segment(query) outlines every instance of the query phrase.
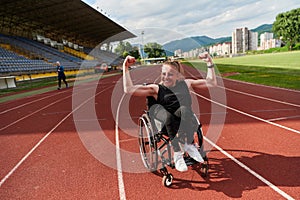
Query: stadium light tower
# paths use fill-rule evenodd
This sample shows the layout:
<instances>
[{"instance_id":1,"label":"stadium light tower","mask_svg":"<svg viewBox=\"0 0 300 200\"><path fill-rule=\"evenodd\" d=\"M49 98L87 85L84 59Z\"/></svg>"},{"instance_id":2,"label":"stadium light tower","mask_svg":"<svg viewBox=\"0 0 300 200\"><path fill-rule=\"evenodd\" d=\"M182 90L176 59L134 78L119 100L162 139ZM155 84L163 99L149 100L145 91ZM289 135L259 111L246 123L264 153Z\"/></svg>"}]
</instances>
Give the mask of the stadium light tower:
<instances>
[{"instance_id":1,"label":"stadium light tower","mask_svg":"<svg viewBox=\"0 0 300 200\"><path fill-rule=\"evenodd\" d=\"M142 61L144 58L144 40L143 42L144 31L142 31L141 34L141 55Z\"/></svg>"}]
</instances>

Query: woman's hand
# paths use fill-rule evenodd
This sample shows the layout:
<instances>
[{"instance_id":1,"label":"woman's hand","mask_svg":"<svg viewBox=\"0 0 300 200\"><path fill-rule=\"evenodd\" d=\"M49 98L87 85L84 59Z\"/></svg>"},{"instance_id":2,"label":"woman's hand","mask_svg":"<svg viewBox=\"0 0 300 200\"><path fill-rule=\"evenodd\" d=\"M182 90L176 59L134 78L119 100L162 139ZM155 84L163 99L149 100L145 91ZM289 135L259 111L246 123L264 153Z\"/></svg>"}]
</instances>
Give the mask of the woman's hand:
<instances>
[{"instance_id":1,"label":"woman's hand","mask_svg":"<svg viewBox=\"0 0 300 200\"><path fill-rule=\"evenodd\" d=\"M213 65L213 61L211 57L208 52L205 52L199 55L200 60L201 59L205 62L206 62L208 66L209 66Z\"/></svg>"},{"instance_id":2,"label":"woman's hand","mask_svg":"<svg viewBox=\"0 0 300 200\"><path fill-rule=\"evenodd\" d=\"M135 59L134 57L128 55L125 59L123 63L123 69L124 71L128 71L129 67L133 64L134 64L136 60Z\"/></svg>"},{"instance_id":3,"label":"woman's hand","mask_svg":"<svg viewBox=\"0 0 300 200\"><path fill-rule=\"evenodd\" d=\"M205 52L201 54L200 53L199 58L206 62L212 62L212 58L210 56L208 52Z\"/></svg>"}]
</instances>

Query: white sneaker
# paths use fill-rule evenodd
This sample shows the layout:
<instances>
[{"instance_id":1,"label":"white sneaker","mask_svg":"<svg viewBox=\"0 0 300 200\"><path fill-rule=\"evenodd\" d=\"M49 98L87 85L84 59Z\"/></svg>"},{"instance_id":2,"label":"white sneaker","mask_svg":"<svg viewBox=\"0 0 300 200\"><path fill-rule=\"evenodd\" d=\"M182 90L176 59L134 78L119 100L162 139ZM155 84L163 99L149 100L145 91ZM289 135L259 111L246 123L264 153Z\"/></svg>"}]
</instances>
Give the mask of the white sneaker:
<instances>
[{"instance_id":1,"label":"white sneaker","mask_svg":"<svg viewBox=\"0 0 300 200\"><path fill-rule=\"evenodd\" d=\"M176 170L177 170L181 172L187 171L188 169L188 168L185 162L183 157L183 153L181 152L174 152L174 161Z\"/></svg>"},{"instance_id":2,"label":"white sneaker","mask_svg":"<svg viewBox=\"0 0 300 200\"><path fill-rule=\"evenodd\" d=\"M197 148L192 144L185 144L184 147L185 153L186 151L189 155L191 157L198 162L203 163L204 161L199 152Z\"/></svg>"}]
</instances>

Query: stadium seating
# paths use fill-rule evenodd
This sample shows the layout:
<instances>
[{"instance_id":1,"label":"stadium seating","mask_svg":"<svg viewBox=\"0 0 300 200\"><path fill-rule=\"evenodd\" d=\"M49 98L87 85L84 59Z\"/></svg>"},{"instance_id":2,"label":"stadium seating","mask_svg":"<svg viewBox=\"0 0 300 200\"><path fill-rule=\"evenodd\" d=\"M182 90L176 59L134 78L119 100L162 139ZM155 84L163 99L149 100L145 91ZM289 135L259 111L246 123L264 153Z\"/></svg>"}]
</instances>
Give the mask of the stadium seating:
<instances>
[{"instance_id":1,"label":"stadium seating","mask_svg":"<svg viewBox=\"0 0 300 200\"><path fill-rule=\"evenodd\" d=\"M53 67L53 63L59 60L66 70L73 70L78 69L82 61L82 59L77 58L68 54L61 52L54 48L45 45L36 41L31 40L21 37L0 35L0 43L4 43L8 44L15 49L22 52L30 57L38 59L28 59L22 56L18 56L16 53L2 49L3 54L1 53L2 57L1 58L1 69L5 68L7 72L22 71L55 71L55 67ZM11 67L8 69L6 68Z\"/></svg>"},{"instance_id":2,"label":"stadium seating","mask_svg":"<svg viewBox=\"0 0 300 200\"><path fill-rule=\"evenodd\" d=\"M66 71L71 70L76 70L80 68L90 69L104 62L110 65L118 65L123 61L115 54L102 50L92 50L86 48L87 54L92 52L97 60L85 60L75 56L58 50L41 42L17 36L11 36L0 34L0 75L14 75L29 74L51 72L55 72L57 68L53 67L57 60L64 66Z\"/></svg>"},{"instance_id":3,"label":"stadium seating","mask_svg":"<svg viewBox=\"0 0 300 200\"><path fill-rule=\"evenodd\" d=\"M42 71L40 70L47 71L53 71L55 70L52 64L47 63L42 60L34 60L28 59L13 52L7 50L0 47L0 72L2 73L21 72L27 72Z\"/></svg>"}]
</instances>

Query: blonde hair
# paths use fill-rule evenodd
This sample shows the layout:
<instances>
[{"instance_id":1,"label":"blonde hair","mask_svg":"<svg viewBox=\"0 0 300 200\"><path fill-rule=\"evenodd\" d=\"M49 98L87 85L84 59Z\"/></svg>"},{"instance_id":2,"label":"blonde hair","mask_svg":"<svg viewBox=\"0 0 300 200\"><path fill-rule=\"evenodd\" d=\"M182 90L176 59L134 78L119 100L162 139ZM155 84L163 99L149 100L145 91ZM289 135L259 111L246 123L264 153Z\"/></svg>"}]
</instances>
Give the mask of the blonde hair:
<instances>
[{"instance_id":1,"label":"blonde hair","mask_svg":"<svg viewBox=\"0 0 300 200\"><path fill-rule=\"evenodd\" d=\"M185 79L184 74L184 69L179 61L173 60L168 60L166 61L162 64L167 65L174 67L176 70L177 71L179 72L179 80L183 80Z\"/></svg>"}]
</instances>

